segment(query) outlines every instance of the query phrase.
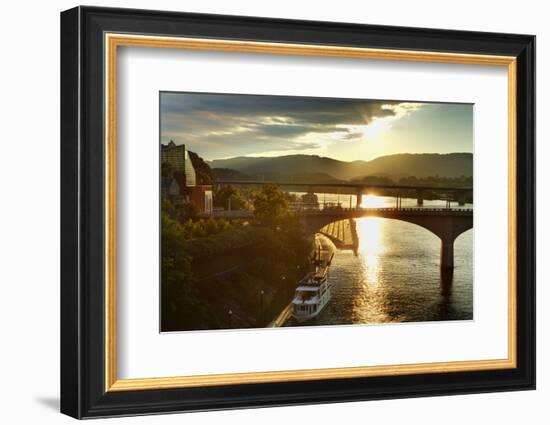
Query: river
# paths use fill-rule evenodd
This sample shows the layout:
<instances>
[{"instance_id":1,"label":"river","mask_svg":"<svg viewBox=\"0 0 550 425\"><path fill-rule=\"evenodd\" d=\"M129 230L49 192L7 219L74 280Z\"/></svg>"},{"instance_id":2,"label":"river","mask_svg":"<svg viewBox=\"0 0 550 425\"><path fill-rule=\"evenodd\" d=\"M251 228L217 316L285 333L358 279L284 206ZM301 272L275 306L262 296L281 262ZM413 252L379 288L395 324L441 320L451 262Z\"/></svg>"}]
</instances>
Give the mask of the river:
<instances>
[{"instance_id":1,"label":"river","mask_svg":"<svg viewBox=\"0 0 550 425\"><path fill-rule=\"evenodd\" d=\"M325 249L334 250L335 254L329 272L332 285L332 298L320 315L301 325L332 325L455 320L471 320L473 316L473 230L469 230L458 237L455 242L455 267L453 272L442 274L439 266L440 240L434 234L416 225L396 220L370 217L356 220L359 243L357 254L349 250L337 250L327 237L317 234L317 240ZM364 195L360 204L364 207L395 207L395 198L370 195ZM342 195L342 199L335 199L335 195L326 195L326 200L321 195L319 202L339 202L346 208L349 198ZM424 201L424 207L445 207L445 201ZM401 207L416 207L416 199L403 199ZM283 326L298 326L290 318ZM463 208L473 208L470 203Z\"/></svg>"}]
</instances>

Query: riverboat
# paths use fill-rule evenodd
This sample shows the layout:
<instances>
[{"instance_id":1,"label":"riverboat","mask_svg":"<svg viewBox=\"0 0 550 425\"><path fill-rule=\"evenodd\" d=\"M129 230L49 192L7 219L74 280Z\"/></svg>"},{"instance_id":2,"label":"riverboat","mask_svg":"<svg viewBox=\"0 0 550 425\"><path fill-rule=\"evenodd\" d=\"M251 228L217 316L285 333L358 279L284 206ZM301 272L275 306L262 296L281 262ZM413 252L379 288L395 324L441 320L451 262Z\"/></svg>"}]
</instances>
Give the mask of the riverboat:
<instances>
[{"instance_id":1,"label":"riverboat","mask_svg":"<svg viewBox=\"0 0 550 425\"><path fill-rule=\"evenodd\" d=\"M296 289L294 298L292 301L292 315L295 320L299 322L303 322L318 316L331 299L331 286L329 280L329 269L334 253L328 260L321 258L321 249L319 245L318 253L312 262L313 264L313 271L308 272L306 276L300 280Z\"/></svg>"}]
</instances>

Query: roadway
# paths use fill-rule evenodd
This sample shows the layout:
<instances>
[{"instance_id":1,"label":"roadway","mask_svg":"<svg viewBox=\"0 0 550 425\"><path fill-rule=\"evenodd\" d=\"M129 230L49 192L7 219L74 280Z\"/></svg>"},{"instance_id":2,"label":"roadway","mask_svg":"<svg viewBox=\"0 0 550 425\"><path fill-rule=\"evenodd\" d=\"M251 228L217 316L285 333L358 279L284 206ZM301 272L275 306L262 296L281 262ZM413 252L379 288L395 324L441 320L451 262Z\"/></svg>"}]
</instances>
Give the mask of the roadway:
<instances>
[{"instance_id":1,"label":"roadway","mask_svg":"<svg viewBox=\"0 0 550 425\"><path fill-rule=\"evenodd\" d=\"M230 180L219 180L214 182L214 185L252 186L267 185L269 184L274 185L290 187L309 187L313 188L318 187L343 188L366 189L386 189L409 190L417 190L421 191L426 190L450 192L471 192L473 188L459 187L422 186L385 184L374 184L346 182L309 183L304 183L288 181L270 181L252 180L248 181Z\"/></svg>"},{"instance_id":2,"label":"roadway","mask_svg":"<svg viewBox=\"0 0 550 425\"><path fill-rule=\"evenodd\" d=\"M433 216L440 215L444 216L457 215L468 216L473 214L473 209L469 208L442 208L420 207L404 207L396 208L392 207L374 208L354 208L329 207L317 209L297 209L291 210L296 216L320 216L339 215L346 214L355 218L362 215L366 216L379 214L386 215L428 215ZM204 218L212 217L216 218L239 219L247 219L253 217L253 212L249 210L244 210L224 211L214 211L210 214L205 212L198 216Z\"/></svg>"}]
</instances>

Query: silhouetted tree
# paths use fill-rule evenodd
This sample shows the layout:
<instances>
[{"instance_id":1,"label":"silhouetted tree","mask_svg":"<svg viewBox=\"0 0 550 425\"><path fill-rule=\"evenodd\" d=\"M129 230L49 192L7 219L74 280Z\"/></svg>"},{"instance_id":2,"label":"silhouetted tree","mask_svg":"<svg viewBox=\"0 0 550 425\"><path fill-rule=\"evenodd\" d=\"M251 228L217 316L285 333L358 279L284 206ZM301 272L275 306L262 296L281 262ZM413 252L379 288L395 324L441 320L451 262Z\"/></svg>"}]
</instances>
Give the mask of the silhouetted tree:
<instances>
[{"instance_id":1,"label":"silhouetted tree","mask_svg":"<svg viewBox=\"0 0 550 425\"><path fill-rule=\"evenodd\" d=\"M225 209L229 209L229 204L231 205L231 209L234 210L245 209L246 203L239 190L233 186L229 185L227 186L219 187L214 193L213 200L214 206L221 207Z\"/></svg>"},{"instance_id":2,"label":"silhouetted tree","mask_svg":"<svg viewBox=\"0 0 550 425\"><path fill-rule=\"evenodd\" d=\"M166 211L161 211L161 280L162 284L161 299L161 328L165 331L181 329L185 327L198 327L204 322L204 310L197 296L194 285L195 281L191 269L191 259L184 248L185 241L182 232L182 226L176 221L170 218Z\"/></svg>"},{"instance_id":3,"label":"silhouetted tree","mask_svg":"<svg viewBox=\"0 0 550 425\"><path fill-rule=\"evenodd\" d=\"M275 225L283 219L288 216L288 196L275 185L264 185L260 190L256 191L253 195L254 216L259 223L264 225L271 226Z\"/></svg>"}]
</instances>

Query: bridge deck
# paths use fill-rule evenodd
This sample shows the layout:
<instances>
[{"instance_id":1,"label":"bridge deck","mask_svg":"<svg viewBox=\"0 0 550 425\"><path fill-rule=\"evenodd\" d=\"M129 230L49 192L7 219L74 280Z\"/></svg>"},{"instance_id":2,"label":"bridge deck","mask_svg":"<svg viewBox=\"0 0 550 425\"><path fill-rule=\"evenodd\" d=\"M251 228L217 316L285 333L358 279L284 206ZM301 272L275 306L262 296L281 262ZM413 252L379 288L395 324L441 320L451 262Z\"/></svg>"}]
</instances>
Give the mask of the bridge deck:
<instances>
[{"instance_id":1,"label":"bridge deck","mask_svg":"<svg viewBox=\"0 0 550 425\"><path fill-rule=\"evenodd\" d=\"M397 216L410 215L433 216L473 216L473 209L465 208L426 208L422 207L400 208L389 208L335 208L292 210L295 215L302 217L311 216L330 216L334 215L355 217L372 215ZM199 215L199 217L206 218L210 217L221 218L225 218L244 219L253 217L253 212L249 210L240 210L236 211L215 211L211 214L205 213Z\"/></svg>"},{"instance_id":2,"label":"bridge deck","mask_svg":"<svg viewBox=\"0 0 550 425\"><path fill-rule=\"evenodd\" d=\"M258 180L254 181L224 180L219 180L214 182L215 185L251 186L272 185L291 187L303 187L318 188L322 187L339 188L372 189L390 189L413 190L427 190L438 191L461 192L472 192L474 188L462 187L450 187L428 186L422 186L391 184L374 184L346 182L305 183L286 181L264 181Z\"/></svg>"},{"instance_id":3,"label":"bridge deck","mask_svg":"<svg viewBox=\"0 0 550 425\"><path fill-rule=\"evenodd\" d=\"M469 216L473 214L473 209L465 208L430 208L418 207L402 208L385 207L381 208L328 208L316 210L302 210L294 211L294 213L301 216L312 215L340 215L348 213L351 215L364 214L374 214L378 213L382 214L409 215L443 215L447 216L452 215Z\"/></svg>"}]
</instances>

